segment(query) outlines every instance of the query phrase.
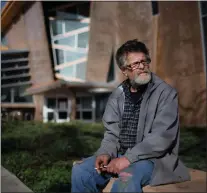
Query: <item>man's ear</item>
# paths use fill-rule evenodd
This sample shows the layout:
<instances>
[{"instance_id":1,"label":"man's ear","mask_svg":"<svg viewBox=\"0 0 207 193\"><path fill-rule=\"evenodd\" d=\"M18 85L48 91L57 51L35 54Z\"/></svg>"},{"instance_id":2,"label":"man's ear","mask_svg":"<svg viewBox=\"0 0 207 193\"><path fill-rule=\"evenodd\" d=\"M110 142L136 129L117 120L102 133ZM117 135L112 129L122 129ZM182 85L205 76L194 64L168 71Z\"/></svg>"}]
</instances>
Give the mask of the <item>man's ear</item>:
<instances>
[{"instance_id":1,"label":"man's ear","mask_svg":"<svg viewBox=\"0 0 207 193\"><path fill-rule=\"evenodd\" d=\"M121 69L122 72L127 78L128 76L125 69Z\"/></svg>"}]
</instances>

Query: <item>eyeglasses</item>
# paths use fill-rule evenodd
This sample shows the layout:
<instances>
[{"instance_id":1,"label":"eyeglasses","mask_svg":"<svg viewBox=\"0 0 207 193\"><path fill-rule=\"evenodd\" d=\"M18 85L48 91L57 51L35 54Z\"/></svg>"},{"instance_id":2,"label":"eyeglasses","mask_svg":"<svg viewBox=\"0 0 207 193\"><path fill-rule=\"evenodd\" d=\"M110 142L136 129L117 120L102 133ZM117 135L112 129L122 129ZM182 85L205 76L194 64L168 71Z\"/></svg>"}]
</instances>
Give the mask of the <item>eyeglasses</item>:
<instances>
[{"instance_id":1,"label":"eyeglasses","mask_svg":"<svg viewBox=\"0 0 207 193\"><path fill-rule=\"evenodd\" d=\"M123 67L129 70L131 70L135 69L140 68L140 64L142 64L144 66L149 66L150 62L149 60L140 60L142 61L137 61L128 65L127 65Z\"/></svg>"}]
</instances>

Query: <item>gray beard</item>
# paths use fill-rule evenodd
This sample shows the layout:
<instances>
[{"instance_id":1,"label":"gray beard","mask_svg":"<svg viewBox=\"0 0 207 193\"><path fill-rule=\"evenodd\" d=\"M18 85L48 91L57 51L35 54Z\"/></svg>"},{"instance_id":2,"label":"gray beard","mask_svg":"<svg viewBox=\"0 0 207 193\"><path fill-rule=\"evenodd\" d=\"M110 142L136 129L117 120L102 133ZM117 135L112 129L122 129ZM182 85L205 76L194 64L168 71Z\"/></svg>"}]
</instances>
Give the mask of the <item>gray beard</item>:
<instances>
[{"instance_id":1,"label":"gray beard","mask_svg":"<svg viewBox=\"0 0 207 193\"><path fill-rule=\"evenodd\" d=\"M149 73L146 78L142 79L141 80L140 76L135 77L135 79L134 80L130 80L130 83L133 89L134 88L135 89L142 85L148 84L150 82L151 78L151 73Z\"/></svg>"}]
</instances>

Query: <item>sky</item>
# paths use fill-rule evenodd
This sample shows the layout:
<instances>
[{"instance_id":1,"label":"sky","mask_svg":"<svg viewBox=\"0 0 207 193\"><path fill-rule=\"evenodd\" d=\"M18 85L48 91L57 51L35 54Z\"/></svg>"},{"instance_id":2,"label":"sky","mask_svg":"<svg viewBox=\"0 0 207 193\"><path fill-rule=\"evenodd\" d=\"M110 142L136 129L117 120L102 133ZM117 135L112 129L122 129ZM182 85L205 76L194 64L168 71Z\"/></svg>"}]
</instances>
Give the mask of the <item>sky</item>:
<instances>
[{"instance_id":1,"label":"sky","mask_svg":"<svg viewBox=\"0 0 207 193\"><path fill-rule=\"evenodd\" d=\"M6 5L7 1L1 1L1 11L5 5Z\"/></svg>"}]
</instances>

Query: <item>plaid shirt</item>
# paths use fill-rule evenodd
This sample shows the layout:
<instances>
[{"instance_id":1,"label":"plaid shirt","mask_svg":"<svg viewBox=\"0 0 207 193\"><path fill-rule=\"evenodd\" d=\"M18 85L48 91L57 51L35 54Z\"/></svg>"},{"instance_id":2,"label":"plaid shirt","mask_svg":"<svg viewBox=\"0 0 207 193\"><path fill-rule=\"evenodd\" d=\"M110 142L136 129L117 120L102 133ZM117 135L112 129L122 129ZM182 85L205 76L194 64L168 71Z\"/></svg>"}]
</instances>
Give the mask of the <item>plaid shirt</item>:
<instances>
[{"instance_id":1,"label":"plaid shirt","mask_svg":"<svg viewBox=\"0 0 207 193\"><path fill-rule=\"evenodd\" d=\"M131 94L129 85L128 80L123 82L123 88L125 95L124 111L120 125L120 134L119 138L120 146L120 153L124 154L128 148L133 148L136 144L137 132L137 128L139 119L139 115L141 103L146 86L145 86L139 90L135 93L132 93Z\"/></svg>"}]
</instances>

